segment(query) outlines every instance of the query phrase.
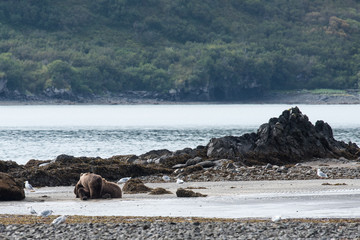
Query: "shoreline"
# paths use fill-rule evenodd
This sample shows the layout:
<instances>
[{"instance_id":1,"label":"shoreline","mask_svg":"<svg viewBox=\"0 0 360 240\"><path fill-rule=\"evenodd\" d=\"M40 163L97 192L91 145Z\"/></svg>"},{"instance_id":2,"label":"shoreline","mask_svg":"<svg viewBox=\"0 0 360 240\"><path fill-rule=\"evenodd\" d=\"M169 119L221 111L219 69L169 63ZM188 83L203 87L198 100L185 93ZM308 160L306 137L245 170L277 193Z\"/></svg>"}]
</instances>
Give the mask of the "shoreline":
<instances>
[{"instance_id":1,"label":"shoreline","mask_svg":"<svg viewBox=\"0 0 360 240\"><path fill-rule=\"evenodd\" d=\"M292 212L302 211L306 205L309 211L318 214L324 211L335 212L342 208L346 212L360 212L360 210L349 207L349 197L352 198L351 202L357 207L360 194L360 183L356 180L343 179L337 180L319 179L308 181L304 180L294 181L257 181L245 183L241 182L222 182L218 183L206 182L201 183L193 182L184 184L200 187L201 184L205 184L207 188L192 189L197 192L206 192L221 196L226 191L232 191L232 195L237 194L242 195L242 199L239 203L237 198L223 198L223 206L232 206L226 211L238 213L248 210L252 215L245 217L201 217L188 215L184 216L161 216L158 212L162 209L170 209L174 213L178 210L176 206L183 201L182 209L192 208L196 205L204 211L210 211L217 208L219 213L225 210L220 205L220 198L215 199L216 205L208 204L216 197L178 199L173 205L169 199L177 196L171 196L167 199L162 199L164 195L158 196L157 204L151 205L151 201L147 199L150 195L144 194L125 194L125 199L107 199L80 201L69 190L68 193L72 200L60 200L51 202L64 203L58 205L59 209L55 209L55 204L47 205L47 198L37 189L39 197L44 201L28 202L23 209L28 211L27 207L32 206L39 211L38 206L49 207L55 210L54 214L45 218L27 214L4 214L3 210L9 207L0 207L0 238L9 239L27 238L36 239L70 239L75 237L79 239L240 239L320 239L324 238L341 239L359 239L360 216L327 216L287 217L282 211L287 208ZM110 210L111 214L104 216L73 214L68 216L64 223L57 225L52 225L53 220L61 215L65 215L63 208L70 205L81 211L88 209L89 212ZM129 207L128 203L134 203L130 211L138 209L143 213L140 217L126 212L122 215L116 213ZM175 183L152 184L145 183L150 186L163 186L170 189L178 188ZM316 192L305 200L301 195L306 195L303 191ZM155 212L155 216L144 216L147 210ZM346 182L346 185L334 185L339 182ZM321 185L329 181L332 185ZM274 211L269 215L271 205ZM260 211L261 215L257 216L255 211ZM289 194L289 192L297 193L298 196ZM264 196L264 190L270 191ZM47 197L52 196L48 190ZM5 205L1 201L0 205ZM219 189L223 189L222 193Z\"/></svg>"},{"instance_id":2,"label":"shoreline","mask_svg":"<svg viewBox=\"0 0 360 240\"><path fill-rule=\"evenodd\" d=\"M116 199L94 199L83 201L74 197L73 186L63 187L49 187L35 188L35 192L26 191L26 198L21 201L8 201L0 202L0 215L8 214L15 215L31 215L29 210L30 206L38 212L48 209L54 210L54 215L85 216L116 216L123 217L127 216L142 217L171 217L190 218L194 217L207 218L236 219L269 219L276 215L281 215L282 219L331 218L360 218L357 200L360 193L360 182L355 179L317 179L313 180L284 180L262 181L233 181L211 182L186 182L180 185L174 182L166 183L144 183L152 189L160 187L168 190L172 194L152 195L146 193L130 194L124 193L122 198ZM188 189L208 196L193 198L178 198L175 193L178 188Z\"/></svg>"},{"instance_id":3,"label":"shoreline","mask_svg":"<svg viewBox=\"0 0 360 240\"><path fill-rule=\"evenodd\" d=\"M189 104L306 104L323 105L332 104L337 105L356 104L360 104L360 94L354 90L349 90L346 94L330 93L314 93L307 91L272 92L265 94L259 98L251 98L247 100L219 101L199 101L195 99L191 99L175 100L163 98L151 97L146 96L142 93L121 94L108 96L78 97L74 95L73 99L61 98L39 97L35 96L31 97L24 96L16 98L0 98L0 105L82 105L143 105L166 104L170 105Z\"/></svg>"}]
</instances>

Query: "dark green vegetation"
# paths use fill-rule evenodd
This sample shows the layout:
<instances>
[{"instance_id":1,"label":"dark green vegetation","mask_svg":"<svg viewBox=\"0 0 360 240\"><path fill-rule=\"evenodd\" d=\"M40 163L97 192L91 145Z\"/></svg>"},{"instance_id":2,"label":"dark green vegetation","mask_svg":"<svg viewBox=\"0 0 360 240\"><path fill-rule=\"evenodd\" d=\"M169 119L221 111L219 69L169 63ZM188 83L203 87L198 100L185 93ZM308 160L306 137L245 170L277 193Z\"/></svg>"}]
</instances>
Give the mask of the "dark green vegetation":
<instances>
[{"instance_id":1,"label":"dark green vegetation","mask_svg":"<svg viewBox=\"0 0 360 240\"><path fill-rule=\"evenodd\" d=\"M360 1L350 0L334 1L286 0L114 0L1 0L0 5L0 83L5 83L8 91L17 91L24 94L42 94L48 90L60 89L82 95L101 94L134 90L155 91L161 93L171 93L184 99L188 97L200 100L236 100L270 90L287 90L303 88L357 89L360 81L360 11Z\"/></svg>"}]
</instances>

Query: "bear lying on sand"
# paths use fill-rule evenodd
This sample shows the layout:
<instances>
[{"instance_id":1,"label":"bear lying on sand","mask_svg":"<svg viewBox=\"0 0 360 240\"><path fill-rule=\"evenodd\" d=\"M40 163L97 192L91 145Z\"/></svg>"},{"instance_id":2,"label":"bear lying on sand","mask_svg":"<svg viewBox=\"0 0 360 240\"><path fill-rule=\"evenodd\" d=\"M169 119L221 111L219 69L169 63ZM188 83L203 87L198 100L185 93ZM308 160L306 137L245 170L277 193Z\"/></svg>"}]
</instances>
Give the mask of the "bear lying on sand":
<instances>
[{"instance_id":1,"label":"bear lying on sand","mask_svg":"<svg viewBox=\"0 0 360 240\"><path fill-rule=\"evenodd\" d=\"M74 192L77 198L79 198L82 200L101 198L122 198L122 193L121 188L116 184L108 181L103 178L99 175L91 173L82 173L79 180L74 189Z\"/></svg>"}]
</instances>

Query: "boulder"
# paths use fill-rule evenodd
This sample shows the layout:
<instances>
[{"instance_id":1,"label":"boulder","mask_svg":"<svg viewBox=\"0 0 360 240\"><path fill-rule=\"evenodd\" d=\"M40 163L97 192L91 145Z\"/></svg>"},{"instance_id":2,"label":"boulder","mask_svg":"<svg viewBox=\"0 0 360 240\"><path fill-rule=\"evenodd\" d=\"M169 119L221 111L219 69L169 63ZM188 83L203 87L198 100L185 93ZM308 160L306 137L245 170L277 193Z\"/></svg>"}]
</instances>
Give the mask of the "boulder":
<instances>
[{"instance_id":1,"label":"boulder","mask_svg":"<svg viewBox=\"0 0 360 240\"><path fill-rule=\"evenodd\" d=\"M197 164L201 162L202 160L202 158L200 157L197 157L190 159L186 161L186 165L189 166Z\"/></svg>"},{"instance_id":2,"label":"boulder","mask_svg":"<svg viewBox=\"0 0 360 240\"><path fill-rule=\"evenodd\" d=\"M205 161L197 163L196 165L199 165L203 167L203 168L207 168L215 166L215 162L211 161L207 160L209 161Z\"/></svg>"},{"instance_id":3,"label":"boulder","mask_svg":"<svg viewBox=\"0 0 360 240\"><path fill-rule=\"evenodd\" d=\"M302 114L298 107L286 110L277 118L271 118L268 123L262 124L259 128L256 133L245 134L239 137L231 136L227 136L220 138L215 138L211 139L207 146L207 156L210 158L225 158L243 162L248 165L257 164L266 164L268 163L281 165L291 163L308 160L315 158L335 158L344 157L348 159L357 159L360 155L359 147L353 143L345 143L334 139L331 127L323 121L317 121L314 126L306 115Z\"/></svg>"},{"instance_id":4,"label":"boulder","mask_svg":"<svg viewBox=\"0 0 360 240\"><path fill-rule=\"evenodd\" d=\"M187 175L192 173L201 171L203 170L203 166L199 165L195 165L191 166L184 168L184 172L183 170L182 175Z\"/></svg>"},{"instance_id":5,"label":"boulder","mask_svg":"<svg viewBox=\"0 0 360 240\"><path fill-rule=\"evenodd\" d=\"M7 174L0 172L0 201L6 201L21 200L25 198L25 194L23 186L23 184L17 181L12 177Z\"/></svg>"}]
</instances>

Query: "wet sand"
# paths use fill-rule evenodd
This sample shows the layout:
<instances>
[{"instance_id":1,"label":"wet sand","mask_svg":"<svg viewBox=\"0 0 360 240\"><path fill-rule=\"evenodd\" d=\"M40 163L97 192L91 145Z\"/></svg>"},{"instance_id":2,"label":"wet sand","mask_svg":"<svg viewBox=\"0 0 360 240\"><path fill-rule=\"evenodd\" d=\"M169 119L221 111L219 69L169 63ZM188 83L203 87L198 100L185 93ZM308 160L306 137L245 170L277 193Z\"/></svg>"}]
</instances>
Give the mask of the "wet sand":
<instances>
[{"instance_id":1,"label":"wet sand","mask_svg":"<svg viewBox=\"0 0 360 240\"><path fill-rule=\"evenodd\" d=\"M30 214L28 207L32 206L35 210L40 211L47 209L52 209L55 215L109 216L144 216L151 217L155 216L168 217L243 218L256 218L267 219L279 214L283 218L360 218L360 207L358 207L358 200L360 196L360 181L355 179L339 179L335 180L325 179L312 180L263 181L189 182L180 185L175 183L146 183L145 185L152 188L161 187L166 189L174 194L160 195L138 194L124 194L122 199L100 199L84 201L75 198L72 187L49 187L39 188L34 192L26 192L26 198L22 201L0 202L0 214ZM203 198L177 198L175 192L179 187L186 188L209 196Z\"/></svg>"}]
</instances>

